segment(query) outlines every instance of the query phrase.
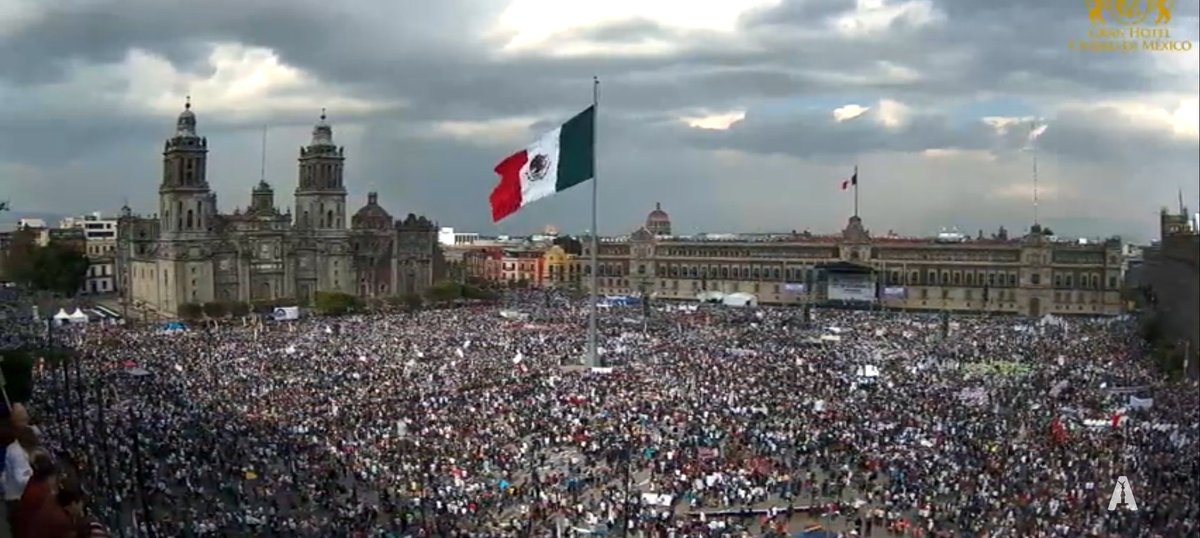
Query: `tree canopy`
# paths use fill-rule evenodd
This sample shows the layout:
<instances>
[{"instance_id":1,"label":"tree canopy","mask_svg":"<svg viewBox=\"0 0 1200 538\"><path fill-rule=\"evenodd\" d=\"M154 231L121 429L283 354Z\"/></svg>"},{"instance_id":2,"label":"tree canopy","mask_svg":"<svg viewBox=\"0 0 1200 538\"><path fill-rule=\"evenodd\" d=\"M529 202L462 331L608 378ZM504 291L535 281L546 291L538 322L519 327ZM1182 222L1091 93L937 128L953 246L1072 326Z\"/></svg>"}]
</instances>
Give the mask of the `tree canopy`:
<instances>
[{"instance_id":1,"label":"tree canopy","mask_svg":"<svg viewBox=\"0 0 1200 538\"><path fill-rule=\"evenodd\" d=\"M348 313L354 311L360 306L360 302L357 297L349 294L337 292L317 292L314 303L316 310L323 314L330 315L339 315Z\"/></svg>"},{"instance_id":2,"label":"tree canopy","mask_svg":"<svg viewBox=\"0 0 1200 538\"><path fill-rule=\"evenodd\" d=\"M51 243L46 246L39 246L33 243L32 234L18 233L14 239L7 262L6 271L13 281L34 289L54 292L66 296L74 296L85 283L90 261L84 254L63 244Z\"/></svg>"}]
</instances>

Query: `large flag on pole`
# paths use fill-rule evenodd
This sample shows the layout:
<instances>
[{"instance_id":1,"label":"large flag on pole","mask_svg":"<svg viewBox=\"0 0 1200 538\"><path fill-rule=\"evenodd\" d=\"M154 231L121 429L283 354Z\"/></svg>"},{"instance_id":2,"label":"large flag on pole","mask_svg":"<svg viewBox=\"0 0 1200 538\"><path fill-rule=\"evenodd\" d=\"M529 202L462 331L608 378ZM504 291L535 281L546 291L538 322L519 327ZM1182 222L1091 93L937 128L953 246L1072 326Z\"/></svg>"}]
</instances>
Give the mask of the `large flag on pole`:
<instances>
[{"instance_id":1,"label":"large flag on pole","mask_svg":"<svg viewBox=\"0 0 1200 538\"><path fill-rule=\"evenodd\" d=\"M501 178L489 197L494 222L498 222L528 204L592 179L594 175L594 135L595 107L591 106L562 125L545 134L530 146L506 158L495 167L495 171Z\"/></svg>"}]
</instances>

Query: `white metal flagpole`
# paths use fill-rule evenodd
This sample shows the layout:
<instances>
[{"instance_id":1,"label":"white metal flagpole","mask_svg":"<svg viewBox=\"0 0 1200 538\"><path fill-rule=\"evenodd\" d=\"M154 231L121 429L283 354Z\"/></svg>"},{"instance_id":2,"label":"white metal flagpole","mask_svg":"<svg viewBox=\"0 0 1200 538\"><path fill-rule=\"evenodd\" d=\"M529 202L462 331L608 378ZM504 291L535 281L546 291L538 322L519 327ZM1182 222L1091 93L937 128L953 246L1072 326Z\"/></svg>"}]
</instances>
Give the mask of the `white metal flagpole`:
<instances>
[{"instance_id":1,"label":"white metal flagpole","mask_svg":"<svg viewBox=\"0 0 1200 538\"><path fill-rule=\"evenodd\" d=\"M597 330L598 246L597 200L598 196L598 175L596 167L596 160L598 109L598 92L599 84L598 77L593 76L593 114L592 165L593 169L591 207L591 251L590 264L591 268L589 318L588 349L588 366L595 367L601 366L597 351Z\"/></svg>"}]
</instances>

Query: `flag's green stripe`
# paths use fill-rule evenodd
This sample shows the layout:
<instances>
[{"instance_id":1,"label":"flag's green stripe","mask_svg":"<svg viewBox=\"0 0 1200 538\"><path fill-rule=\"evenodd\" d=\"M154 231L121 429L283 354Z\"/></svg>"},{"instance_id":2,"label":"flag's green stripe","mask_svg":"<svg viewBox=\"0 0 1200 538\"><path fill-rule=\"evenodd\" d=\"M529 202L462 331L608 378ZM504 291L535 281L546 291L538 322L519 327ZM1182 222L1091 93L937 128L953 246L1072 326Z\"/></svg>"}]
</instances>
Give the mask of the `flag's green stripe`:
<instances>
[{"instance_id":1,"label":"flag's green stripe","mask_svg":"<svg viewBox=\"0 0 1200 538\"><path fill-rule=\"evenodd\" d=\"M571 119L563 125L560 134L560 143L557 176L556 191L561 191L593 178L594 174L594 138L595 110L593 105Z\"/></svg>"}]
</instances>

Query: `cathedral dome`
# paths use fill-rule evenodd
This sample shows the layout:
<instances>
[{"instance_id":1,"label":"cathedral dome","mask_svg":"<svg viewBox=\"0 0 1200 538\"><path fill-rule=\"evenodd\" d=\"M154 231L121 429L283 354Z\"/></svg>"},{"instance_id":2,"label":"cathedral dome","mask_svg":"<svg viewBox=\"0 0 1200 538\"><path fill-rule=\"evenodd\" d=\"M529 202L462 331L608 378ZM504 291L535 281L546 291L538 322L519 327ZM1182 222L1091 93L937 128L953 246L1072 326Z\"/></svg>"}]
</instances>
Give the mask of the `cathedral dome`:
<instances>
[{"instance_id":1,"label":"cathedral dome","mask_svg":"<svg viewBox=\"0 0 1200 538\"><path fill-rule=\"evenodd\" d=\"M669 215L661 209L661 204L656 202L656 208L647 216L645 228L655 235L671 235L671 223Z\"/></svg>"},{"instance_id":2,"label":"cathedral dome","mask_svg":"<svg viewBox=\"0 0 1200 538\"><path fill-rule=\"evenodd\" d=\"M389 229L392 225L392 217L384 208L377 204L377 193L372 192L368 194L368 202L354 214L351 220L351 226L355 229Z\"/></svg>"},{"instance_id":3,"label":"cathedral dome","mask_svg":"<svg viewBox=\"0 0 1200 538\"><path fill-rule=\"evenodd\" d=\"M195 115L191 110L190 95L185 102L185 107L178 117L177 122L177 136L181 136L196 137L196 119Z\"/></svg>"},{"instance_id":4,"label":"cathedral dome","mask_svg":"<svg viewBox=\"0 0 1200 538\"><path fill-rule=\"evenodd\" d=\"M311 146L334 146L332 128L327 121L327 116L324 108L322 111L318 121L313 128Z\"/></svg>"}]
</instances>

